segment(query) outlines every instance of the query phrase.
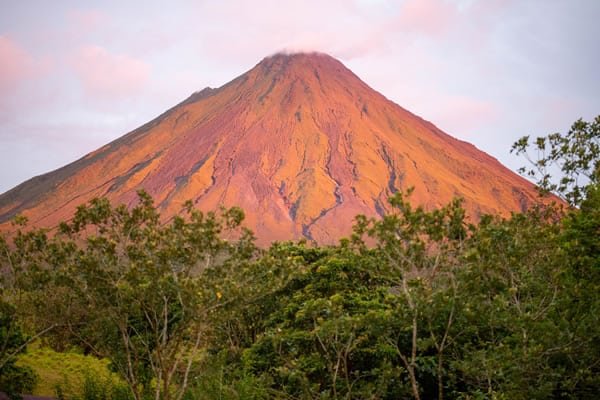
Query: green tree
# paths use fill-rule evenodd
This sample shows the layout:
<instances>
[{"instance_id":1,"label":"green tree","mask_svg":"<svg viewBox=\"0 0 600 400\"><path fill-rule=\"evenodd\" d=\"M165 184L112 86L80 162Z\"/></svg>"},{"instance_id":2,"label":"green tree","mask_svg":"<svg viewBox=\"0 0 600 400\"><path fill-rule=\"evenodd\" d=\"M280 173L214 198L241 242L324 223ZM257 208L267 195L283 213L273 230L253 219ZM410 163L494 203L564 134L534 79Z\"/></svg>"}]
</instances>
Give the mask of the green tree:
<instances>
[{"instance_id":1,"label":"green tree","mask_svg":"<svg viewBox=\"0 0 600 400\"><path fill-rule=\"evenodd\" d=\"M539 187L544 191L550 191L560 196L574 206L578 206L586 196L587 189L589 184L596 185L600 182L600 115L589 123L580 119L573 124L571 128L566 134L554 133L531 141L529 136L524 136L513 144L511 151L524 155L532 167L522 167L519 172L536 179ZM557 179L552 168L557 168L562 175Z\"/></svg>"},{"instance_id":2,"label":"green tree","mask_svg":"<svg viewBox=\"0 0 600 400\"><path fill-rule=\"evenodd\" d=\"M407 193L398 193L390 199L394 211L380 220L360 220L355 229L357 235L366 234L376 240L373 256L378 259L387 278L391 281L390 292L395 295L395 311L393 318L396 322L387 336L387 341L394 349L408 374L413 398L420 399L424 386L431 387L428 376L435 382L438 400L444 397L444 382L446 365L445 354L452 338L458 291L455 273L458 258L467 232L460 200L456 200L444 207L429 212L420 207L413 208L407 199L413 189L409 189Z\"/></svg>"},{"instance_id":3,"label":"green tree","mask_svg":"<svg viewBox=\"0 0 600 400\"><path fill-rule=\"evenodd\" d=\"M570 295L565 288L563 255L557 244L560 226L555 219L543 212L533 211L528 214L517 214L508 219L485 217L465 244L464 262L459 274L463 289L469 296L464 298L463 310L457 322L464 330L457 347L459 351L453 362L454 373L466 384L466 392L482 392L489 397L500 396L516 399L550 398L560 382L561 371L554 361L569 348L568 334L564 331L564 321L561 314L561 302Z\"/></svg>"},{"instance_id":4,"label":"green tree","mask_svg":"<svg viewBox=\"0 0 600 400\"><path fill-rule=\"evenodd\" d=\"M389 294L372 267L360 261L372 261L360 258L346 248L312 249L287 247L284 260L295 259L294 263L300 266L296 271L292 271L292 278L273 295L278 305L265 319L264 332L243 352L243 366L249 372L271 382L271 396L278 398L319 398L342 399L383 398L389 393L400 395L409 393L403 381L394 378L400 374L401 367L392 363L394 356L387 344L379 339L386 316L386 304L384 300ZM285 255L278 248L276 257Z\"/></svg>"},{"instance_id":5,"label":"green tree","mask_svg":"<svg viewBox=\"0 0 600 400\"><path fill-rule=\"evenodd\" d=\"M16 318L16 311L13 305L6 302L0 298L0 392L5 392L12 398L18 398L21 393L31 393L34 387L36 381L36 377L33 371L29 368L16 365L18 355L24 352L29 341L20 327Z\"/></svg>"},{"instance_id":6,"label":"green tree","mask_svg":"<svg viewBox=\"0 0 600 400\"><path fill-rule=\"evenodd\" d=\"M34 388L37 377L31 369L17 365L18 356L26 351L29 344L33 341L38 339L50 330L54 328L54 324L36 329L28 324L25 318L30 310L24 307L23 299L26 295L27 270L23 258L16 259L6 239L0 235L0 391L6 392L11 398L21 393L31 392ZM40 244L38 240L42 235L35 233L27 234L28 240L20 240L24 235L20 233L14 238L20 245L25 241L34 247ZM24 218L19 216L13 224L17 229L28 221Z\"/></svg>"},{"instance_id":7,"label":"green tree","mask_svg":"<svg viewBox=\"0 0 600 400\"><path fill-rule=\"evenodd\" d=\"M46 325L48 319L61 322L51 333L61 341L78 344L100 357L109 358L112 367L128 384L135 399L151 396L157 399L182 399L189 385L190 372L201 351L206 315L221 303L219 294L201 285L201 276L207 270L217 265L235 262L253 253L252 235L243 229L232 243L221 238L223 232L236 230L244 217L240 209L223 210L220 216L213 213L204 214L186 203L186 216L177 216L167 224L163 224L151 198L144 192L140 192L138 205L130 209L123 205L114 207L105 199L97 199L79 207L71 222L61 224L59 233L49 239L44 233L17 236L15 255L27 269L30 280L29 295L36 311L36 323ZM60 297L48 299L43 293L59 293ZM59 317L51 310L56 308L62 313Z\"/></svg>"}]
</instances>

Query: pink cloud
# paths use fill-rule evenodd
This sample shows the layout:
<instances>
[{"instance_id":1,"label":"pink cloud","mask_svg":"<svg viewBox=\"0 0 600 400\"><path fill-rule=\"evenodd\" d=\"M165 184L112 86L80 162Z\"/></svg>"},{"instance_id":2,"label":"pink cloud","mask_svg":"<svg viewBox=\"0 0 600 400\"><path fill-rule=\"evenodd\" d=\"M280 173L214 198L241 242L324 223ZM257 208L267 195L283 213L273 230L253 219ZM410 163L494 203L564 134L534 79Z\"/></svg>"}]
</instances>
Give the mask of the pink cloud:
<instances>
[{"instance_id":1,"label":"pink cloud","mask_svg":"<svg viewBox=\"0 0 600 400\"><path fill-rule=\"evenodd\" d=\"M113 98L130 96L142 90L148 81L150 74L150 67L142 61L124 54L114 54L99 46L90 45L80 48L73 60L72 65L80 80L86 93L92 97L101 98Z\"/></svg>"},{"instance_id":2,"label":"pink cloud","mask_svg":"<svg viewBox=\"0 0 600 400\"><path fill-rule=\"evenodd\" d=\"M33 61L31 56L15 42L6 36L0 36L0 90L5 93L14 89L33 72Z\"/></svg>"},{"instance_id":3,"label":"pink cloud","mask_svg":"<svg viewBox=\"0 0 600 400\"><path fill-rule=\"evenodd\" d=\"M0 35L0 123L12 120L19 113L15 111L25 104L31 105L33 99L39 98L38 85L54 66L53 60L48 57L39 58L31 54L10 37Z\"/></svg>"},{"instance_id":4,"label":"pink cloud","mask_svg":"<svg viewBox=\"0 0 600 400\"><path fill-rule=\"evenodd\" d=\"M457 6L444 0L406 0L402 5L400 9L399 17L397 21L399 29L434 36L438 36L444 34L454 25L458 18L459 12Z\"/></svg>"}]
</instances>

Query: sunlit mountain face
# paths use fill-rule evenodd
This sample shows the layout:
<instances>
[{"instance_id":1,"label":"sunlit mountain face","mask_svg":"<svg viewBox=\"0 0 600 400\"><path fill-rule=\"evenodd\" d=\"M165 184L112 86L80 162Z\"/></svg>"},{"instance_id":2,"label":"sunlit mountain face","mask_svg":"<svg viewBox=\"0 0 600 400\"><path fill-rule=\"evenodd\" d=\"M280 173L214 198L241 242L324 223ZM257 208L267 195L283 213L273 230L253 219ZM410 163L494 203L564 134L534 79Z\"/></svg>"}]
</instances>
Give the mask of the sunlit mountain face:
<instances>
[{"instance_id":1,"label":"sunlit mountain face","mask_svg":"<svg viewBox=\"0 0 600 400\"><path fill-rule=\"evenodd\" d=\"M136 191L143 188L153 196L165 220L181 211L185 200L191 200L202 210L213 210L222 205L243 207L248 224L262 244L275 240L306 238L322 244L335 242L349 233L355 214L377 216L389 211L388 197L396 192L414 186L411 202L430 208L445 204L455 197L462 197L469 217L474 221L486 212L507 215L512 211L523 211L539 199L531 184L503 166L495 159L468 143L456 139L374 91L341 63L330 56L316 53L278 54L264 59L249 71L220 88L205 88L149 123L60 169L27 181L0 196L0 223L7 230L9 220L18 213L26 215L34 226L53 227L72 216L76 206L95 197L105 196L117 203L133 204L137 199Z\"/></svg>"}]
</instances>

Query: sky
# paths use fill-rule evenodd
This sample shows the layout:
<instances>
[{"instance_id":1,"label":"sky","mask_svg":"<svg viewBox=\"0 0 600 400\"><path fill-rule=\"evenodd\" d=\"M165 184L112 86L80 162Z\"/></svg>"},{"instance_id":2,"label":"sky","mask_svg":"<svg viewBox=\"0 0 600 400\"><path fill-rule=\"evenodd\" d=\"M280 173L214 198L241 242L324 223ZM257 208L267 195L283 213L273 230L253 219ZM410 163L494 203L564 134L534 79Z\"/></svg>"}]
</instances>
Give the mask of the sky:
<instances>
[{"instance_id":1,"label":"sky","mask_svg":"<svg viewBox=\"0 0 600 400\"><path fill-rule=\"evenodd\" d=\"M51 171L75 160L147 122L203 87L218 87L250 69L263 58L277 52L320 51L338 58L366 83L406 109L430 121L449 134L472 143L514 170L527 162L509 153L511 144L522 135L540 136L567 130L576 119L590 120L600 113L600 0L204 0L188 1L116 0L90 1L0 0L0 194L31 177Z\"/></svg>"}]
</instances>

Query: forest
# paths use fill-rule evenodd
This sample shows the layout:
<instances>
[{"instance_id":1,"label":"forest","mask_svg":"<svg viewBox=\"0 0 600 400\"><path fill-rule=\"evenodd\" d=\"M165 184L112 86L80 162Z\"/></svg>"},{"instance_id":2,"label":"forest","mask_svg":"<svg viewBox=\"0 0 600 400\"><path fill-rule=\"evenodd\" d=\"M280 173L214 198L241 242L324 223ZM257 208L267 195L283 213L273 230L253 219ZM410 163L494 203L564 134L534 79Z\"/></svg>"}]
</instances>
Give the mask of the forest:
<instances>
[{"instance_id":1,"label":"forest","mask_svg":"<svg viewBox=\"0 0 600 400\"><path fill-rule=\"evenodd\" d=\"M62 399L102 400L271 399L597 399L600 387L600 116L590 122L576 121L568 132L518 140L512 150L530 162L521 172L537 181L541 194L553 193L554 199L507 218L485 214L477 223L467 220L459 199L431 211L410 204L410 188L388 199L393 210L381 218L356 217L352 234L331 247L303 242L275 242L266 250L255 245L253 234L243 226L244 212L237 207L204 213L188 202L181 214L165 223L151 197L142 190L133 209L98 198L79 207L74 217L53 230L29 228L25 216L13 220L14 233L0 237L0 389L13 398L33 392L42 379L26 356L40 349L67 357L75 354L102 361L103 374L91 368L73 389L56 383L51 396Z\"/></svg>"}]
</instances>

